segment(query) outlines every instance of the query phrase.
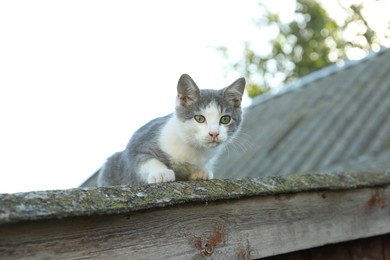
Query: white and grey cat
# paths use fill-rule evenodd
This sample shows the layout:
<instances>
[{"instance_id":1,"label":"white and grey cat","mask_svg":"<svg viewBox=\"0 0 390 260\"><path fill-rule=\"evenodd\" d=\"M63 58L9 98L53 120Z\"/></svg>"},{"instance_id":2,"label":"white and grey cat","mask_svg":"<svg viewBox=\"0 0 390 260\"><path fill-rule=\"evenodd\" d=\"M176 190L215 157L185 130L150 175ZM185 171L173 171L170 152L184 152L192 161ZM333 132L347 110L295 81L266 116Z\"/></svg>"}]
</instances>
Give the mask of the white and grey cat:
<instances>
[{"instance_id":1,"label":"white and grey cat","mask_svg":"<svg viewBox=\"0 0 390 260\"><path fill-rule=\"evenodd\" d=\"M98 179L98 186L123 185L142 183L155 183L179 180L204 180L213 178L210 162L227 142L238 132L242 119L241 102L246 83L244 78L240 78L227 87L219 90L200 89L189 75L185 74L180 77L177 88L177 95L175 112L164 117L154 119L135 132L124 151L116 153L110 157L100 171Z\"/></svg>"}]
</instances>

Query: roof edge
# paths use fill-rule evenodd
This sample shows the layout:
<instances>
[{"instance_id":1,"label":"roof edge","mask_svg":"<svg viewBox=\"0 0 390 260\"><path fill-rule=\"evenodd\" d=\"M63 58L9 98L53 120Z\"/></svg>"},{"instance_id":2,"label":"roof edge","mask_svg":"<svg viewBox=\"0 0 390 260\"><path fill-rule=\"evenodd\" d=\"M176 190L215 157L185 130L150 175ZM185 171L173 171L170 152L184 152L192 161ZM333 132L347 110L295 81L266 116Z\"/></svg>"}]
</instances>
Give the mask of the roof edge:
<instances>
[{"instance_id":1,"label":"roof edge","mask_svg":"<svg viewBox=\"0 0 390 260\"><path fill-rule=\"evenodd\" d=\"M311 83L324 78L328 76L345 70L370 60L373 58L381 55L390 50L387 48L383 47L377 52L370 51L364 58L357 60L347 60L343 61L341 65L337 63L329 65L324 68L318 70L308 74L287 85L283 85L274 89L267 93L254 98L249 106L250 107L255 106L262 103L274 98L288 93L301 88Z\"/></svg>"}]
</instances>

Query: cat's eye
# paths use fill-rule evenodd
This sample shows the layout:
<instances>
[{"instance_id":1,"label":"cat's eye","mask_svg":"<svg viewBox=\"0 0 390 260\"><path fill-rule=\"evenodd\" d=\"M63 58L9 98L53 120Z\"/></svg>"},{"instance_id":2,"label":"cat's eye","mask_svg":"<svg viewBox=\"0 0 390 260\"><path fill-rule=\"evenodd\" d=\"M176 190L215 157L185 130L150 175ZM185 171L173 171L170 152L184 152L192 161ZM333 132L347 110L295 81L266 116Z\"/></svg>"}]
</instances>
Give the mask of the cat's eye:
<instances>
[{"instance_id":1,"label":"cat's eye","mask_svg":"<svg viewBox=\"0 0 390 260\"><path fill-rule=\"evenodd\" d=\"M230 123L231 119L231 116L225 115L226 116L222 116L220 119L220 123L222 124L226 124L225 125Z\"/></svg>"},{"instance_id":2,"label":"cat's eye","mask_svg":"<svg viewBox=\"0 0 390 260\"><path fill-rule=\"evenodd\" d=\"M205 118L204 116L200 115L195 115L194 118L198 123L204 123L206 119Z\"/></svg>"}]
</instances>

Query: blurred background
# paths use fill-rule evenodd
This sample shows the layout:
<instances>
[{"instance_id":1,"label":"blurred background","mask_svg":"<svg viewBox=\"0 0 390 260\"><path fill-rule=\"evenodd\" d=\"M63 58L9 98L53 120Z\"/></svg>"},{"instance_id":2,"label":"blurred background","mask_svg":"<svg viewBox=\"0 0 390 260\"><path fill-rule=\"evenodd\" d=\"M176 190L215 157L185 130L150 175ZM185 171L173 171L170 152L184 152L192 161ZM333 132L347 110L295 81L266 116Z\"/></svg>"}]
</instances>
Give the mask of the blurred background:
<instances>
[{"instance_id":1,"label":"blurred background","mask_svg":"<svg viewBox=\"0 0 390 260\"><path fill-rule=\"evenodd\" d=\"M124 149L133 132L153 118L171 113L174 108L177 81L182 73L189 73L201 88L223 88L242 75L249 81L244 106L249 106L253 98L268 92L276 92L295 80L330 64L342 65L345 60L356 60L390 46L390 18L387 11L390 7L390 0L334 0L322 1L308 0L286 1L281 0L213 1L163 1L152 0L143 2L127 1L1 1L0 7L0 193L77 187L97 170L111 154Z\"/></svg>"}]
</instances>

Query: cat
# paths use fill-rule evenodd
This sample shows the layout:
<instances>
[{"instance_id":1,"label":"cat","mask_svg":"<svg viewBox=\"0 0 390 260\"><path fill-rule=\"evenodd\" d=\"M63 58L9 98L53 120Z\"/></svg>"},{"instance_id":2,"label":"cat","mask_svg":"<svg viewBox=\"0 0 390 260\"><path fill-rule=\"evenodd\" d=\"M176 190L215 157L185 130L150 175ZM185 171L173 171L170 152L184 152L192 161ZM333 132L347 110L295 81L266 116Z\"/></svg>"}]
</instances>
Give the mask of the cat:
<instances>
[{"instance_id":1,"label":"cat","mask_svg":"<svg viewBox=\"0 0 390 260\"><path fill-rule=\"evenodd\" d=\"M204 89L200 90L192 78L188 74L183 74L178 81L175 113L155 119L146 124L134 133L124 151L116 153L109 158L100 170L98 178L98 186L129 185L140 183L153 183L168 182L178 180L205 180L213 178L212 163L223 146L227 144L239 130L242 119L241 103L246 83L245 78L240 78L227 87L219 90Z\"/></svg>"}]
</instances>

